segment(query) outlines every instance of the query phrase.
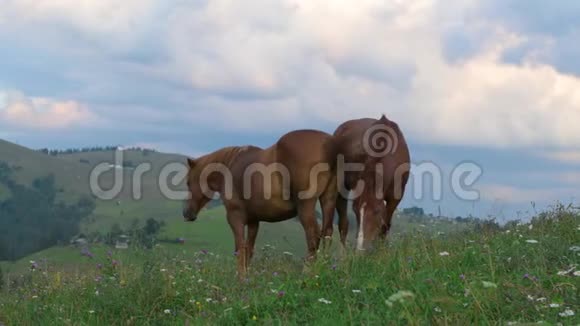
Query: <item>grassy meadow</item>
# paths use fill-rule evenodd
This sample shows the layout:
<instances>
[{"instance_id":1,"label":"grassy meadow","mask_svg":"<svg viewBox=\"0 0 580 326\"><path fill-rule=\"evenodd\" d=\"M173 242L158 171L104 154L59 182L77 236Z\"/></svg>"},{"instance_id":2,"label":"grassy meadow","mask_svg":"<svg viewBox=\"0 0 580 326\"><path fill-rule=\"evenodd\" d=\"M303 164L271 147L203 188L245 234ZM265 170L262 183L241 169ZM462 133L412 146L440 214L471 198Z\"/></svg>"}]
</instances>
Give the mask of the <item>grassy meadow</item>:
<instances>
[{"instance_id":1,"label":"grassy meadow","mask_svg":"<svg viewBox=\"0 0 580 326\"><path fill-rule=\"evenodd\" d=\"M43 261L25 262L29 268L16 277L22 286L8 289L5 285L0 300L0 324L13 325L174 325L319 324L323 325L346 324L382 325L389 324L517 324L534 323L574 325L580 323L580 270L580 212L569 208L558 207L551 211L541 214L528 224L512 224L502 229L482 227L445 233L429 231L427 227L418 227L410 231L394 231L387 245L372 253L360 254L349 249L343 252L335 240L332 249L321 252L316 262L305 266L299 254L284 251L277 246L261 242L247 279L240 282L235 275L235 258L231 252L214 250L211 246L201 250L194 244L176 245L162 244L149 251L112 251L103 247L92 248L92 257L76 255L84 267L69 268ZM268 239L265 231L259 237Z\"/></svg>"}]
</instances>

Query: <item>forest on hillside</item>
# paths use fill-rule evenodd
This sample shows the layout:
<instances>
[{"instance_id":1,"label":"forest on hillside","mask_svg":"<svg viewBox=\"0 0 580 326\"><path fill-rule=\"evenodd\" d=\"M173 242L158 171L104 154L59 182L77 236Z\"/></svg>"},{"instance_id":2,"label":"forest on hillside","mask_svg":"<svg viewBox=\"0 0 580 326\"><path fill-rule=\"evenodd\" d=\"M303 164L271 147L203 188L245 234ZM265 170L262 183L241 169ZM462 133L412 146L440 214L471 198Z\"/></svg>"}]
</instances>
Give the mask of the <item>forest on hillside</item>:
<instances>
[{"instance_id":1,"label":"forest on hillside","mask_svg":"<svg viewBox=\"0 0 580 326\"><path fill-rule=\"evenodd\" d=\"M95 207L95 201L89 197L82 197L76 203L70 204L56 200L59 189L55 185L54 176L51 175L35 179L30 186L19 184L12 179L13 169L7 164L0 161L0 184L9 191L10 195L6 198L0 201L0 260L16 260L29 254L52 246L62 242L68 242L71 237L78 233L80 221L92 213Z\"/></svg>"}]
</instances>

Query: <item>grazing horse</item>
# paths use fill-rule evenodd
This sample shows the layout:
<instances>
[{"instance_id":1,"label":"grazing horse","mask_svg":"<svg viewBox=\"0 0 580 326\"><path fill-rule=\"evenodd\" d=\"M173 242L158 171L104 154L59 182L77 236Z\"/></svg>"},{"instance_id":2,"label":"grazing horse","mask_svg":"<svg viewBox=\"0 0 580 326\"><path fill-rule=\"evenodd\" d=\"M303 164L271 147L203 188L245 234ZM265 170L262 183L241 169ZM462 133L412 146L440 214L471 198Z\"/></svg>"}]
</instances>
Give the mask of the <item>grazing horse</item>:
<instances>
[{"instance_id":1,"label":"grazing horse","mask_svg":"<svg viewBox=\"0 0 580 326\"><path fill-rule=\"evenodd\" d=\"M337 195L335 166L336 158L336 147L332 136L323 132L314 130L299 130L285 134L271 147L264 149L252 146L240 147L227 147L196 159L188 159L189 168L187 182L190 195L182 214L187 221L194 221L202 207L218 192L227 210L227 220L234 235L238 266L238 273L241 277L246 274L248 265L253 255L255 242L260 222L279 222L298 216L306 235L309 258L314 258L320 242L320 230L315 213L316 203L320 202L324 218L330 218L334 213ZM247 238L244 232L247 227Z\"/></svg>"},{"instance_id":2,"label":"grazing horse","mask_svg":"<svg viewBox=\"0 0 580 326\"><path fill-rule=\"evenodd\" d=\"M344 157L344 163L356 163L363 167L362 171L341 171L339 166L338 177L339 186L347 192L342 192L337 198L336 206L339 217L339 229L341 241L344 245L348 231L347 204L348 199L344 196L354 189L355 195L353 207L358 222L357 249L362 250L368 247L378 236L384 240L390 228L393 215L403 196L410 172L410 154L404 137L397 124L383 116L379 120L368 118L347 121L338 127L334 134L338 148L338 152ZM323 225L324 236L332 236L332 222Z\"/></svg>"}]
</instances>

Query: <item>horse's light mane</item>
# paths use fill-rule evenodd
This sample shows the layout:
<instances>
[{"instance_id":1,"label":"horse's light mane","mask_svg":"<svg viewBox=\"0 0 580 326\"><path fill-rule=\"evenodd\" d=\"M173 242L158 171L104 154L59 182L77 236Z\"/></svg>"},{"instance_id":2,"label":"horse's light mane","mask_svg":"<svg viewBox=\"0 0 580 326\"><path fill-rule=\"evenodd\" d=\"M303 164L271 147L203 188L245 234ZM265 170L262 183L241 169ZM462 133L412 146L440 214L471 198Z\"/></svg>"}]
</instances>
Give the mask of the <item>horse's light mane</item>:
<instances>
[{"instance_id":1,"label":"horse's light mane","mask_svg":"<svg viewBox=\"0 0 580 326\"><path fill-rule=\"evenodd\" d=\"M239 154L244 152L248 150L251 146L232 146L228 147L225 147L216 151L198 158L196 161L201 166L205 166L211 163L221 163L229 167L231 166L239 155Z\"/></svg>"}]
</instances>

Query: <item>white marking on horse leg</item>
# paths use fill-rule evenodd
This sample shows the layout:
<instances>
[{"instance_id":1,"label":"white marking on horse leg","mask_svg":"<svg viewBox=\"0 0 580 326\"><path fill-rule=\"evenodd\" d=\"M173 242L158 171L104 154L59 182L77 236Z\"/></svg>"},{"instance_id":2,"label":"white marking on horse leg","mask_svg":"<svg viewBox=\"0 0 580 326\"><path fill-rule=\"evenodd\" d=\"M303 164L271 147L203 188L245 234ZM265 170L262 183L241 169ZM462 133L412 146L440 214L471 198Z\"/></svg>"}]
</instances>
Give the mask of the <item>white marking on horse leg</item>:
<instances>
[{"instance_id":1,"label":"white marking on horse leg","mask_svg":"<svg viewBox=\"0 0 580 326\"><path fill-rule=\"evenodd\" d=\"M357 240L357 250L364 250L364 212L366 204L367 203L363 203L362 205L359 213L360 217L359 230Z\"/></svg>"}]
</instances>

